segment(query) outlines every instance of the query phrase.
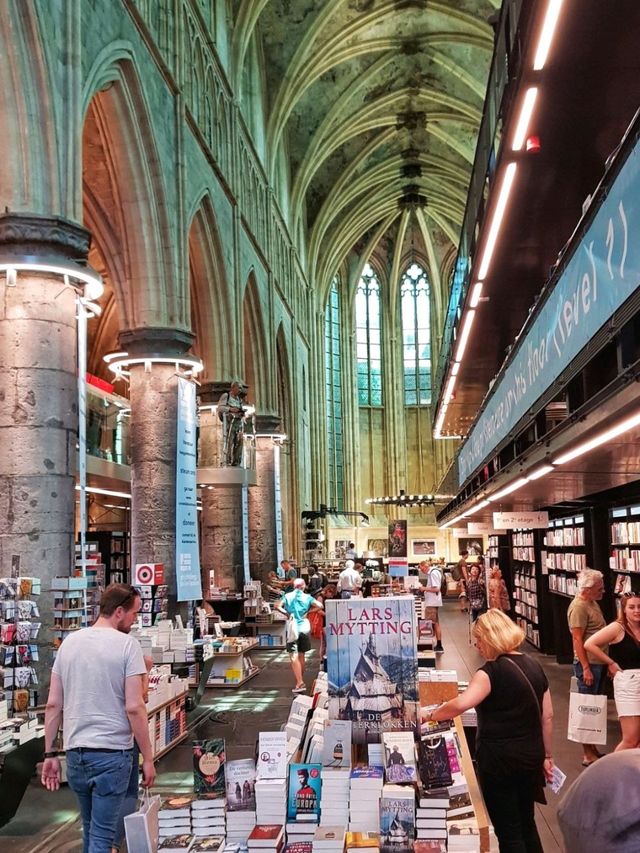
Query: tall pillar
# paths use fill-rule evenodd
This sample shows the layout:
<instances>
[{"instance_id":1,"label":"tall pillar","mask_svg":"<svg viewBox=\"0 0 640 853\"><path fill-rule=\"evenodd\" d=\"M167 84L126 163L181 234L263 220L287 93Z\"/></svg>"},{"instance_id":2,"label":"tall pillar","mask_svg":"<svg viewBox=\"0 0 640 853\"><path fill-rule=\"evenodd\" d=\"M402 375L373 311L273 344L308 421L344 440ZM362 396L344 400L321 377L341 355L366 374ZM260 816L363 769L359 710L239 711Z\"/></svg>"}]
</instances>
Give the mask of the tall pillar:
<instances>
[{"instance_id":1,"label":"tall pillar","mask_svg":"<svg viewBox=\"0 0 640 853\"><path fill-rule=\"evenodd\" d=\"M237 484L222 485L218 484L203 487L200 492L202 504L201 527L202 531L201 552L201 562L204 589L209 589L210 571L214 572L215 585L236 591L242 588L243 578L242 486ZM221 424L215 412L205 408L200 413L199 467L217 467L221 466L220 445ZM201 402L206 405L217 404L220 395L229 388L229 382L218 382L203 385L200 390Z\"/></svg>"},{"instance_id":2,"label":"tall pillar","mask_svg":"<svg viewBox=\"0 0 640 853\"><path fill-rule=\"evenodd\" d=\"M132 567L139 562L163 563L171 601L175 603L176 587L176 467L177 407L178 403L176 365L171 363L160 363L154 359L184 357L193 339L191 332L162 328L142 328L121 332L118 342L129 358L147 358L150 362L130 365L130 390L131 412L130 437L131 465L131 555Z\"/></svg>"},{"instance_id":3,"label":"tall pillar","mask_svg":"<svg viewBox=\"0 0 640 853\"><path fill-rule=\"evenodd\" d=\"M273 434L279 431L280 418L276 416L262 415L256 417L256 464L257 484L249 490L249 541L250 559L252 578L265 581L268 573L278 565L276 518L275 473L275 459Z\"/></svg>"},{"instance_id":4,"label":"tall pillar","mask_svg":"<svg viewBox=\"0 0 640 853\"><path fill-rule=\"evenodd\" d=\"M78 426L77 369L76 292L59 273L20 270L13 274L0 274L0 576L10 576L14 554L20 561L19 573L42 578L42 593L39 599L42 626L38 641L40 648L40 700L46 696L46 677L51 665L52 596L50 592L52 577L69 575L74 564L74 509L77 430ZM69 267L87 258L90 235L83 227L62 218L24 214L0 214L0 259Z\"/></svg>"}]
</instances>

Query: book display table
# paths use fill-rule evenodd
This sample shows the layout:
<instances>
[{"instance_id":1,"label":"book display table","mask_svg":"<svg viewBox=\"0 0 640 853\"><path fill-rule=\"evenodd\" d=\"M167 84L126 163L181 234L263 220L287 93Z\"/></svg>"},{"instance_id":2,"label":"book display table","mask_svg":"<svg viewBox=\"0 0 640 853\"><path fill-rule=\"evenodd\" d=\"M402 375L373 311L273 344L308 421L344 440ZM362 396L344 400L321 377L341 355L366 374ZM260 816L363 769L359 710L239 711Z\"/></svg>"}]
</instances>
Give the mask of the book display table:
<instances>
[{"instance_id":1,"label":"book display table","mask_svg":"<svg viewBox=\"0 0 640 853\"><path fill-rule=\"evenodd\" d=\"M0 757L0 827L6 825L15 815L31 779L35 772L37 763L41 760L44 749L44 737L37 737L12 749Z\"/></svg>"}]
</instances>

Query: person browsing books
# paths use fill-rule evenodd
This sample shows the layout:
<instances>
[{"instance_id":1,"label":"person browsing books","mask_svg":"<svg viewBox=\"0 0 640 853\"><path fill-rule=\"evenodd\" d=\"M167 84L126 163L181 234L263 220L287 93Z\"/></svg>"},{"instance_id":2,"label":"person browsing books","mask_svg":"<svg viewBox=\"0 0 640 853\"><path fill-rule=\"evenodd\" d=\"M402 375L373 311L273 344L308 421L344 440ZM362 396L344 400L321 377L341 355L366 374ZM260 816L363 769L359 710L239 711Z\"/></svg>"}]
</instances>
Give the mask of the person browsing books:
<instances>
[{"instance_id":1,"label":"person browsing books","mask_svg":"<svg viewBox=\"0 0 640 853\"><path fill-rule=\"evenodd\" d=\"M441 591L443 576L443 572L441 568L435 565L430 566L426 561L422 561L418 567L419 575L426 579L424 591L424 618L431 621L433 623L436 642L434 651L441 654L444 650L442 644L442 632L439 620L439 610L442 606L442 595Z\"/></svg>"},{"instance_id":2,"label":"person browsing books","mask_svg":"<svg viewBox=\"0 0 640 853\"><path fill-rule=\"evenodd\" d=\"M552 700L546 675L538 662L517 650L525 638L524 632L501 610L492 609L478 617L472 629L476 647L486 662L474 675L467 689L456 698L428 712L425 716L427 720L439 721L453 718L475 706L477 713L476 757L479 781L487 809L502 851L520 851L530 853L544 853L535 824L534 804L545 781L551 781L554 767L551 749L553 722Z\"/></svg>"},{"instance_id":3,"label":"person browsing books","mask_svg":"<svg viewBox=\"0 0 640 853\"><path fill-rule=\"evenodd\" d=\"M359 572L355 568L354 560L347 559L344 568L340 573L337 588L341 599L348 599L359 592L362 586L362 578Z\"/></svg>"},{"instance_id":4,"label":"person browsing books","mask_svg":"<svg viewBox=\"0 0 640 853\"><path fill-rule=\"evenodd\" d=\"M593 634L584 644L585 653L590 654L607 667L609 676L613 681L614 698L622 732L622 738L615 751L640 747L640 592L631 592L622 594L620 601L620 615L618 619Z\"/></svg>"},{"instance_id":5,"label":"person browsing books","mask_svg":"<svg viewBox=\"0 0 640 853\"><path fill-rule=\"evenodd\" d=\"M286 649L289 654L292 669L296 682L292 692L301 693L307 691L304 681L305 653L311 649L310 634L310 625L307 615L311 609L323 609L323 605L305 591L306 583L302 578L296 578L293 582L293 590L285 594L282 599L275 604L274 608L288 617L292 624L293 632L297 639L287 640Z\"/></svg>"},{"instance_id":6,"label":"person browsing books","mask_svg":"<svg viewBox=\"0 0 640 853\"><path fill-rule=\"evenodd\" d=\"M128 635L142 605L138 590L127 584L112 584L102 593L98 618L92 627L81 629L66 637L56 655L45 714L45 756L41 777L42 784L50 791L58 790L61 780L61 768L55 743L62 720L68 782L79 802L83 828L83 853L110 853L114 840L118 818L131 779L135 739L142 755L143 786L150 787L156 777L143 692L143 678L146 668L140 644Z\"/></svg>"}]
</instances>

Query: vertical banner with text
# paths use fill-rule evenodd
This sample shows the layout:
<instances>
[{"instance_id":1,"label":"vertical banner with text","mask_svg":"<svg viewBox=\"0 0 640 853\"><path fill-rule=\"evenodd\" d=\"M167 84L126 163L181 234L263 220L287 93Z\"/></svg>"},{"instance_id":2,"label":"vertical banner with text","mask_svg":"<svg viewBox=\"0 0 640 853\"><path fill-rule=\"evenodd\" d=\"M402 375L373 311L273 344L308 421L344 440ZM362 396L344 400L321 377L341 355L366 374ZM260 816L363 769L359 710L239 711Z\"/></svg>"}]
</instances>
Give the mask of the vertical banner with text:
<instances>
[{"instance_id":1,"label":"vertical banner with text","mask_svg":"<svg viewBox=\"0 0 640 853\"><path fill-rule=\"evenodd\" d=\"M178 382L177 430L176 453L176 584L178 601L198 600L202 599L202 589L198 542L197 496L196 479L196 388L194 383L179 377Z\"/></svg>"}]
</instances>

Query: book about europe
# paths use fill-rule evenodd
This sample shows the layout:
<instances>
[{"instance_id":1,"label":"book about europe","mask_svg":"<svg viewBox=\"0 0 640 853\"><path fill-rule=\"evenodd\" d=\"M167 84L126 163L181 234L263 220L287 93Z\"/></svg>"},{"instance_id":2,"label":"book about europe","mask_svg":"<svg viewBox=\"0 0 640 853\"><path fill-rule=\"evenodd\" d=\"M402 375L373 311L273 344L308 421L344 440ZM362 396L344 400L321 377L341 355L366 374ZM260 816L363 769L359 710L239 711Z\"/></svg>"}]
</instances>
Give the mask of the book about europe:
<instances>
[{"instance_id":1,"label":"book about europe","mask_svg":"<svg viewBox=\"0 0 640 853\"><path fill-rule=\"evenodd\" d=\"M354 743L378 742L382 732L397 730L413 731L417 728L418 711L416 621L413 596L370 599L327 600L326 605L327 664L329 687L329 716L334 719L352 720L352 738Z\"/></svg>"}]
</instances>

